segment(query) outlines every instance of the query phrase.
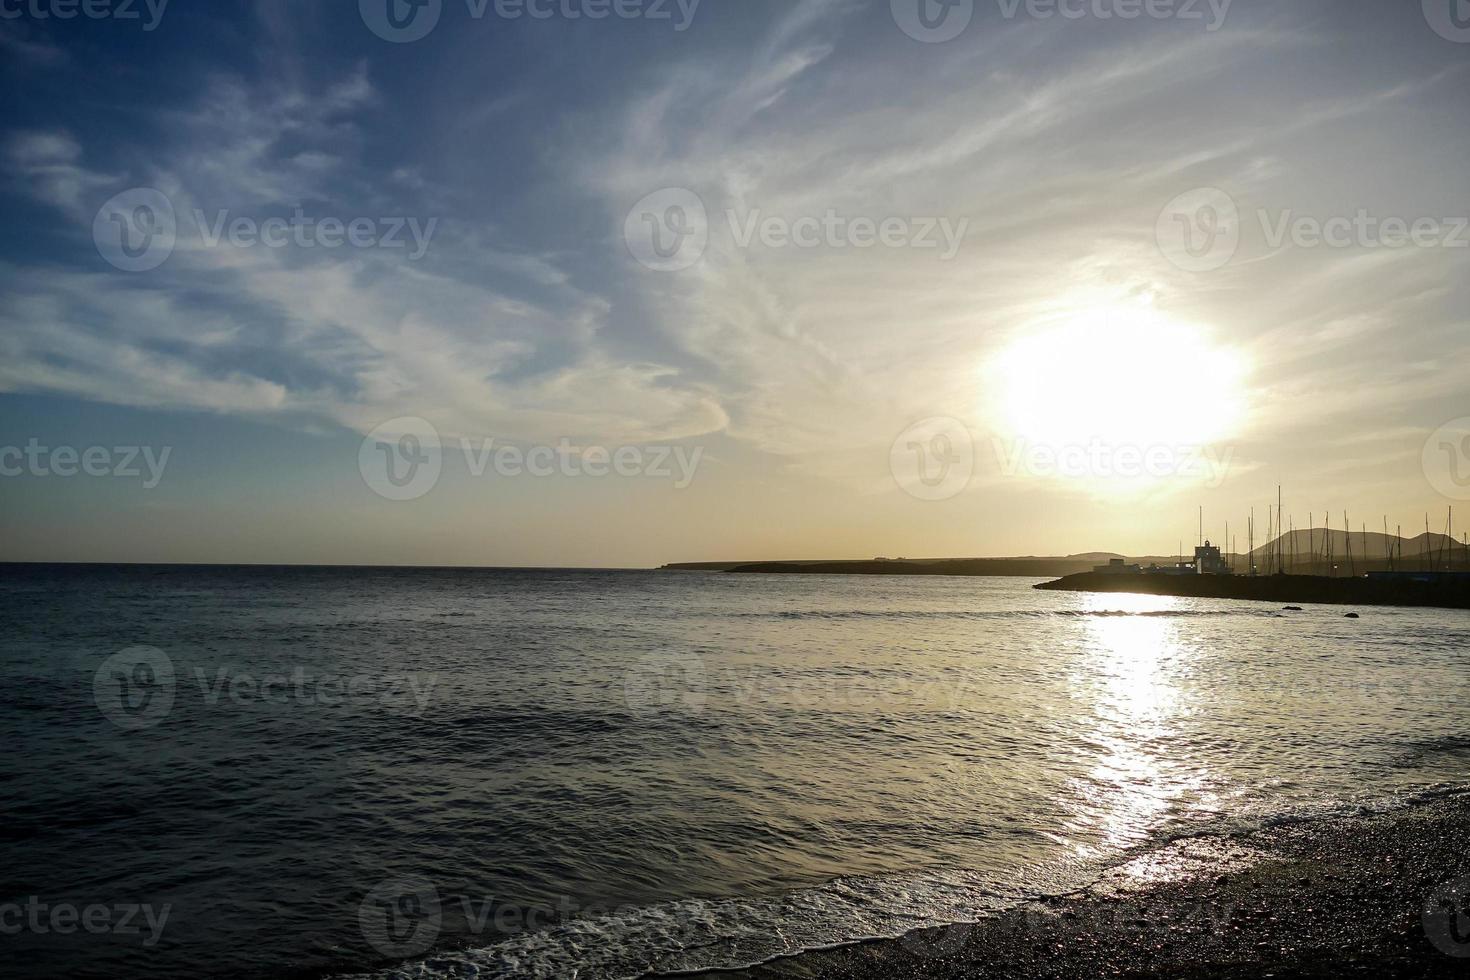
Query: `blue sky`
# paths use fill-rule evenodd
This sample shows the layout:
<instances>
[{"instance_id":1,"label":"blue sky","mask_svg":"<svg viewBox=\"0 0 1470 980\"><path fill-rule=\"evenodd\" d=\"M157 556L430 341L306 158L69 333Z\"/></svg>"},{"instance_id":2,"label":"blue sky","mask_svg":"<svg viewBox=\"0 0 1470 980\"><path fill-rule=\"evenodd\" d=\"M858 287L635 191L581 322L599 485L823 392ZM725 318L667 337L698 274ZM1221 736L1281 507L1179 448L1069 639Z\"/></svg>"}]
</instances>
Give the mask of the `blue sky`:
<instances>
[{"instance_id":1,"label":"blue sky","mask_svg":"<svg viewBox=\"0 0 1470 980\"><path fill-rule=\"evenodd\" d=\"M161 481L20 472L0 478L1 559L624 565L721 558L1172 550L1202 503L1223 523L1291 487L1299 527L1311 507L1410 520L1457 500L1424 460L1431 433L1466 415L1468 249L1454 219L1470 212L1470 44L1427 3L1160 3L1169 16L1109 17L1128 1L1092 0L1051 17L1044 5L977 0L965 28L939 44L906 34L902 0L706 0L654 17L569 18L586 0L558 0L544 20L446 0L426 37L396 44L373 33L373 1L169 3L157 19L55 18L48 0L10 1L0 24L7 111L0 134L0 446L171 447ZM679 448L696 477L476 474L463 446ZM1002 446L1093 443L1210 448L1228 467L1139 480L1047 469L1044 458L1016 473ZM443 474L412 500L387 500L361 468L365 436L396 447L405 419L427 421ZM703 206L709 242L687 269L648 269L625 230L667 214L671 187ZM1170 207L1207 188L1235 206L1239 238L1223 265L1169 251ZM168 202L178 234L156 268L122 269L96 235L135 214L140 190ZM904 472L906 447L951 451L903 434L931 419L948 420L962 478L928 494ZM264 245L260 230L293 215L361 225L364 245ZM774 218L778 230L830 218L843 230L810 247L743 232ZM897 221L895 241L855 248L852 220ZM1365 217L1339 248L1314 239L1309 223ZM1382 221L1423 222L1421 243L1385 248ZM963 233L950 250L911 245L929 227ZM246 234L209 240L239 219Z\"/></svg>"}]
</instances>

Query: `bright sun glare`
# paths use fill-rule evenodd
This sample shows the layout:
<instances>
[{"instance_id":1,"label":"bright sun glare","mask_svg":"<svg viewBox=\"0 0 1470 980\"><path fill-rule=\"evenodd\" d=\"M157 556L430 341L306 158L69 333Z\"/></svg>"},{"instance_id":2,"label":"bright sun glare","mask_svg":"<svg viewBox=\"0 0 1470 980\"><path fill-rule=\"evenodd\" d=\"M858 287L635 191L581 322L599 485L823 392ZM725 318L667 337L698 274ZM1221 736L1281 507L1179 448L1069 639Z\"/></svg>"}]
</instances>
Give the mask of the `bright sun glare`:
<instances>
[{"instance_id":1,"label":"bright sun glare","mask_svg":"<svg viewBox=\"0 0 1470 980\"><path fill-rule=\"evenodd\" d=\"M995 359L998 409L1011 438L1058 448L1100 441L1112 448L1204 446L1234 434L1243 413L1244 360L1237 353L1212 344L1203 329L1167 318L1144 306L1093 310L1020 337Z\"/></svg>"}]
</instances>

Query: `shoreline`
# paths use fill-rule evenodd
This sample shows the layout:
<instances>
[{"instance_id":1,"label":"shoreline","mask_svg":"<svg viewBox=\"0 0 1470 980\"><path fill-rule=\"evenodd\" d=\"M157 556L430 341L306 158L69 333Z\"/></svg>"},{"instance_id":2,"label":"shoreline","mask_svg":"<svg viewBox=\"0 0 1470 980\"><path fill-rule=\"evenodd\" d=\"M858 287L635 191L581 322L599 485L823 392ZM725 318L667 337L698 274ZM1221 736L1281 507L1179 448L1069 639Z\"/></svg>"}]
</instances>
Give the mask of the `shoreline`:
<instances>
[{"instance_id":1,"label":"shoreline","mask_svg":"<svg viewBox=\"0 0 1470 980\"><path fill-rule=\"evenodd\" d=\"M702 980L821 980L862 977L877 980L968 980L993 977L1054 980L1107 975L1141 978L1244 978L1459 977L1470 975L1470 809L1470 793L1460 792L1382 814L1326 817L1271 826L1240 837L1210 836L1186 838L1126 861L1080 892L1037 900L976 923L915 931L903 937L808 953L744 970L700 973Z\"/></svg>"},{"instance_id":2,"label":"shoreline","mask_svg":"<svg viewBox=\"0 0 1470 980\"><path fill-rule=\"evenodd\" d=\"M1042 980L1069 980L1081 976L1118 976L1149 980L1242 980L1265 977L1335 980L1340 977L1470 977L1470 849L1470 783L1455 782L1394 796L1333 804L1331 810L1282 813L1252 830L1208 829L1136 848L1065 893L1034 893L1000 909L978 897L972 923L968 909L952 908L956 924L923 927L895 937L845 941L763 959L747 945L749 966L658 968L604 973L610 963L596 964L588 976L722 980ZM292 976L344 979L548 975L546 962L534 967L499 944L470 944L407 962L347 965ZM767 908L760 931L782 936L803 920L785 921L797 907ZM1460 918L1451 923L1444 902L1454 902Z\"/></svg>"}]
</instances>

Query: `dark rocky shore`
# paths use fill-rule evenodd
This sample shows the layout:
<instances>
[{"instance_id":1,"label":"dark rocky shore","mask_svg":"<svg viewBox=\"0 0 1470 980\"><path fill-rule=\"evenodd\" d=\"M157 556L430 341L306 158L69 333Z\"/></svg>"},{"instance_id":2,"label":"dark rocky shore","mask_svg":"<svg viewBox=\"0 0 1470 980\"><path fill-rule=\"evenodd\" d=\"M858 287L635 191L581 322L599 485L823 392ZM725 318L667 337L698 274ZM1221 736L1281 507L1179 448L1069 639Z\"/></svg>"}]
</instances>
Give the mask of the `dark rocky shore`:
<instances>
[{"instance_id":1,"label":"dark rocky shore","mask_svg":"<svg viewBox=\"0 0 1470 980\"><path fill-rule=\"evenodd\" d=\"M1462 609L1470 608L1470 578L1436 583L1295 575L1253 576L1107 574L1089 573L1069 575L1057 581L1036 585L1037 589L1059 591L1150 594L1187 597L1360 606L1416 606Z\"/></svg>"},{"instance_id":2,"label":"dark rocky shore","mask_svg":"<svg viewBox=\"0 0 1470 980\"><path fill-rule=\"evenodd\" d=\"M1040 577L1067 576L1090 570L1099 563L1100 558L1006 558L1002 559L971 559L887 560L815 562L767 562L733 565L720 570L738 574L913 576L984 577Z\"/></svg>"},{"instance_id":3,"label":"dark rocky shore","mask_svg":"<svg viewBox=\"0 0 1470 980\"><path fill-rule=\"evenodd\" d=\"M1036 902L980 924L917 932L904 938L797 957L750 971L715 974L720 980L781 980L831 978L954 980L977 978L1215 978L1470 978L1470 796L1458 795L1385 815L1312 821L1265 830L1242 839L1196 837L1125 864L1086 892Z\"/></svg>"}]
</instances>

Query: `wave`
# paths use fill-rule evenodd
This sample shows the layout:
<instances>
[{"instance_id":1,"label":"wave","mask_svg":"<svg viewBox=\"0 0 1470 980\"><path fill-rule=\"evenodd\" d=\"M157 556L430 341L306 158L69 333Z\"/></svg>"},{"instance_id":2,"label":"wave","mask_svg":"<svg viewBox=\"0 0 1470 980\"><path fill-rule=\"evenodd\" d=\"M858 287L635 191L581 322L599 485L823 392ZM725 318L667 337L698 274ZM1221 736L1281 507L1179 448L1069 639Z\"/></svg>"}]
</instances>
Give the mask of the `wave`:
<instances>
[{"instance_id":1,"label":"wave","mask_svg":"<svg viewBox=\"0 0 1470 980\"><path fill-rule=\"evenodd\" d=\"M354 975L341 980L434 980L469 977L499 980L576 976L581 980L619 980L746 968L804 953L875 939L896 938L914 930L975 921L1014 905L1021 896L1007 895L996 879L969 871L944 874L841 879L777 897L678 901L574 921L479 948L450 952L376 973Z\"/></svg>"},{"instance_id":2,"label":"wave","mask_svg":"<svg viewBox=\"0 0 1470 980\"><path fill-rule=\"evenodd\" d=\"M1156 835L1152 840L1103 862L1062 861L1021 869L1009 876L961 870L840 879L780 896L744 899L684 900L570 921L539 932L515 936L487 946L451 951L377 972L343 975L337 980L531 980L575 976L582 980L628 980L746 969L804 954L877 940L899 939L919 931L979 922L1035 899L1074 893L1102 881L1112 871L1168 848L1207 838L1240 839L1268 828L1358 816L1383 815L1453 797L1470 795L1470 782L1438 785L1381 796L1330 801L1252 817L1238 816ZM1219 873L1216 866L1200 864L1196 872Z\"/></svg>"},{"instance_id":3,"label":"wave","mask_svg":"<svg viewBox=\"0 0 1470 980\"><path fill-rule=\"evenodd\" d=\"M1407 769L1419 768L1428 760L1438 757L1448 756L1457 758L1470 754L1470 735L1448 735L1446 736L1414 741L1403 745L1401 753L1393 762L1398 768Z\"/></svg>"}]
</instances>

